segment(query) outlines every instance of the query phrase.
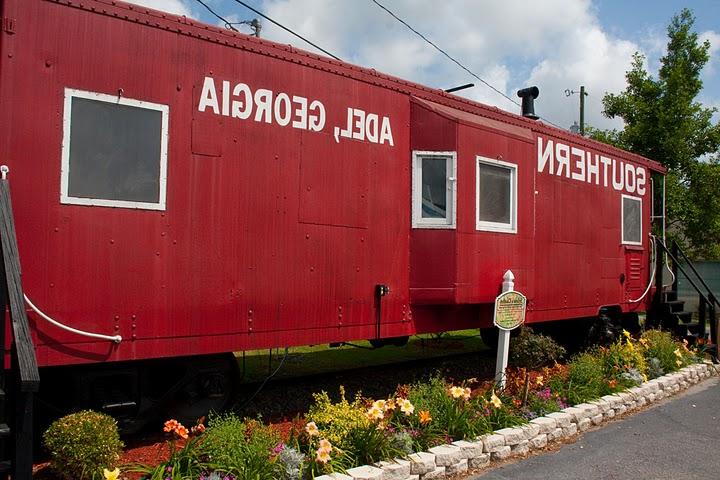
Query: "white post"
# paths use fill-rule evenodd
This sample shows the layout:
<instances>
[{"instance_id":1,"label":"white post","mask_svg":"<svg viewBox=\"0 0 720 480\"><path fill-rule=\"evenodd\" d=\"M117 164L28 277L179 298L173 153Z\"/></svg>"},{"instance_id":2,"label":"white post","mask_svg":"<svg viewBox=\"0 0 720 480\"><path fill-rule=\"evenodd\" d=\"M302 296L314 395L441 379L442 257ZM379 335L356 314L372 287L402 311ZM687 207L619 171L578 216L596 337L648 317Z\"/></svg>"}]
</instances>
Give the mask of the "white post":
<instances>
[{"instance_id":1,"label":"white post","mask_svg":"<svg viewBox=\"0 0 720 480\"><path fill-rule=\"evenodd\" d=\"M509 353L510 333L512 332L503 329L499 329L499 334L497 352L495 382L500 391L504 389L506 385L506 370L508 362ZM502 293L508 292L514 290L514 274L509 270L503 275Z\"/></svg>"}]
</instances>

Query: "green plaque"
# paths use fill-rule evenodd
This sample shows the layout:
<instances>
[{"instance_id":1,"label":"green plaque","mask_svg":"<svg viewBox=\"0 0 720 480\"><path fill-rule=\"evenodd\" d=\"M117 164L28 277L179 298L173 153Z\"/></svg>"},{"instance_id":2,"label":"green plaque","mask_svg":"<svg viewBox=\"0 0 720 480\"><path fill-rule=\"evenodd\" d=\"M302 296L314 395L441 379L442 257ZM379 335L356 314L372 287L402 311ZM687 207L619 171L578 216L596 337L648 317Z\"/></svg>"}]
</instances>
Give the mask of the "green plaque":
<instances>
[{"instance_id":1,"label":"green plaque","mask_svg":"<svg viewBox=\"0 0 720 480\"><path fill-rule=\"evenodd\" d=\"M495 304L493 323L500 329L509 331L514 329L521 325L525 322L526 306L527 298L519 292L513 291L501 293L496 299Z\"/></svg>"}]
</instances>

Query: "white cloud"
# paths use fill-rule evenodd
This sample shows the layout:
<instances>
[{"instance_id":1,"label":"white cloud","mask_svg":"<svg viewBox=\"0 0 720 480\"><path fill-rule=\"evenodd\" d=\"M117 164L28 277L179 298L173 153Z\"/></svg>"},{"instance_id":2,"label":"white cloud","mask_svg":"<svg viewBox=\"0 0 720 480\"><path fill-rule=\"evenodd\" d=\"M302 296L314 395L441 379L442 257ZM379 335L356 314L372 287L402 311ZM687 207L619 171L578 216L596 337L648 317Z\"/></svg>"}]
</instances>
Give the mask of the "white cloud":
<instances>
[{"instance_id":1,"label":"white cloud","mask_svg":"<svg viewBox=\"0 0 720 480\"><path fill-rule=\"evenodd\" d=\"M619 92L625 87L624 75L629 68L632 54L641 48L630 42L613 38L601 29L590 0L528 2L524 0L505 0L501 2L479 2L471 0L445 0L439 9L436 0L380 0L384 5L489 83L517 102L515 90L536 83L542 92L535 106L538 113L561 126L568 127L578 116L578 96L566 98L563 93L566 88L577 90L581 84L587 86L586 122L604 128L621 126L619 121L611 121L602 117L600 101L606 91ZM345 60L437 88L445 88L470 82L476 83L476 88L463 91L462 95L515 112L520 111L518 107L479 82L371 2L350 2L339 0L265 0L262 9L271 17ZM314 48L264 21L263 37L309 50Z\"/></svg>"},{"instance_id":2,"label":"white cloud","mask_svg":"<svg viewBox=\"0 0 720 480\"><path fill-rule=\"evenodd\" d=\"M713 31L705 31L700 34L699 37L700 42L708 41L710 45L709 53L710 57L708 64L706 65L704 73L709 76L715 75L716 69L720 63L720 33Z\"/></svg>"},{"instance_id":3,"label":"white cloud","mask_svg":"<svg viewBox=\"0 0 720 480\"><path fill-rule=\"evenodd\" d=\"M171 13L178 15L184 15L189 17L193 16L192 11L184 0L125 0L125 1L150 8Z\"/></svg>"}]
</instances>

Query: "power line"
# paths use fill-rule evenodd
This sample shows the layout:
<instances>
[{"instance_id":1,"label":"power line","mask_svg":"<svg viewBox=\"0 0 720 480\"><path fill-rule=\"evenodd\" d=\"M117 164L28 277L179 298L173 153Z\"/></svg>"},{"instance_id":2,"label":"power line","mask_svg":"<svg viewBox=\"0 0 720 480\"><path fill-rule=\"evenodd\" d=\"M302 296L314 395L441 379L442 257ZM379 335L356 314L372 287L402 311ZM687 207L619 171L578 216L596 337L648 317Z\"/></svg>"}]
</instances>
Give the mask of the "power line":
<instances>
[{"instance_id":1,"label":"power line","mask_svg":"<svg viewBox=\"0 0 720 480\"><path fill-rule=\"evenodd\" d=\"M214 16L220 20L225 23L225 27L232 30L236 32L238 32L238 30L234 28L230 22L226 19L213 10L211 7L201 0L195 0L202 5Z\"/></svg>"},{"instance_id":2,"label":"power line","mask_svg":"<svg viewBox=\"0 0 720 480\"><path fill-rule=\"evenodd\" d=\"M473 72L429 39L391 11L377 0L370 0L375 4L429 44L439 52L457 65L469 74L506 99L517 106L522 106L518 102L513 99L502 92ZM543 118L547 122L558 128L560 127L547 119Z\"/></svg>"},{"instance_id":3,"label":"power line","mask_svg":"<svg viewBox=\"0 0 720 480\"><path fill-rule=\"evenodd\" d=\"M295 32L269 17L264 14L246 3L240 0L233 0L237 3L245 7L265 19L307 43L317 49L336 60L343 61L338 57L336 56Z\"/></svg>"}]
</instances>

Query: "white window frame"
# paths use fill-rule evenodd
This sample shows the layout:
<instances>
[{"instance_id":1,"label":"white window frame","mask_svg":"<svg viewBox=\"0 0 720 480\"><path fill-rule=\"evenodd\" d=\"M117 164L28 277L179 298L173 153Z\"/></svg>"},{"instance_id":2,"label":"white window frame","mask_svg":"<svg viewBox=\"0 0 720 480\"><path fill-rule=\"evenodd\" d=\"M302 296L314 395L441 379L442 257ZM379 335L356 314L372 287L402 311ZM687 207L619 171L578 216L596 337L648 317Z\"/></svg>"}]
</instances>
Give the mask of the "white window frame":
<instances>
[{"instance_id":1,"label":"white window frame","mask_svg":"<svg viewBox=\"0 0 720 480\"><path fill-rule=\"evenodd\" d=\"M642 237L643 226L642 203L642 197L639 197L623 194L621 196L621 216L620 214L621 222L621 244L627 245L643 246ZM640 220L639 226L640 228L640 241L636 242L630 241L625 241L624 233L624 203L626 198L640 202Z\"/></svg>"},{"instance_id":2,"label":"white window frame","mask_svg":"<svg viewBox=\"0 0 720 480\"><path fill-rule=\"evenodd\" d=\"M493 232L517 234L517 178L518 168L517 164L507 162L477 155L476 158L476 200L475 204L476 220L476 230ZM480 220L480 164L503 167L510 170L510 223L495 222Z\"/></svg>"},{"instance_id":3,"label":"white window frame","mask_svg":"<svg viewBox=\"0 0 720 480\"><path fill-rule=\"evenodd\" d=\"M457 183L457 154L453 151L413 151L412 186L412 228L441 229L456 229ZM446 218L422 218L422 159L429 157L443 158L447 160L446 164L447 198L447 213Z\"/></svg>"},{"instance_id":4,"label":"white window frame","mask_svg":"<svg viewBox=\"0 0 720 480\"><path fill-rule=\"evenodd\" d=\"M169 106L117 96L68 88L65 87L63 129L63 139L61 157L61 194L60 203L65 204L155 210L166 211L167 163L168 135ZM161 139L159 189L159 199L158 203L120 200L99 199L69 196L70 143L72 107L72 98L81 98L159 111L162 115L161 126Z\"/></svg>"}]
</instances>

